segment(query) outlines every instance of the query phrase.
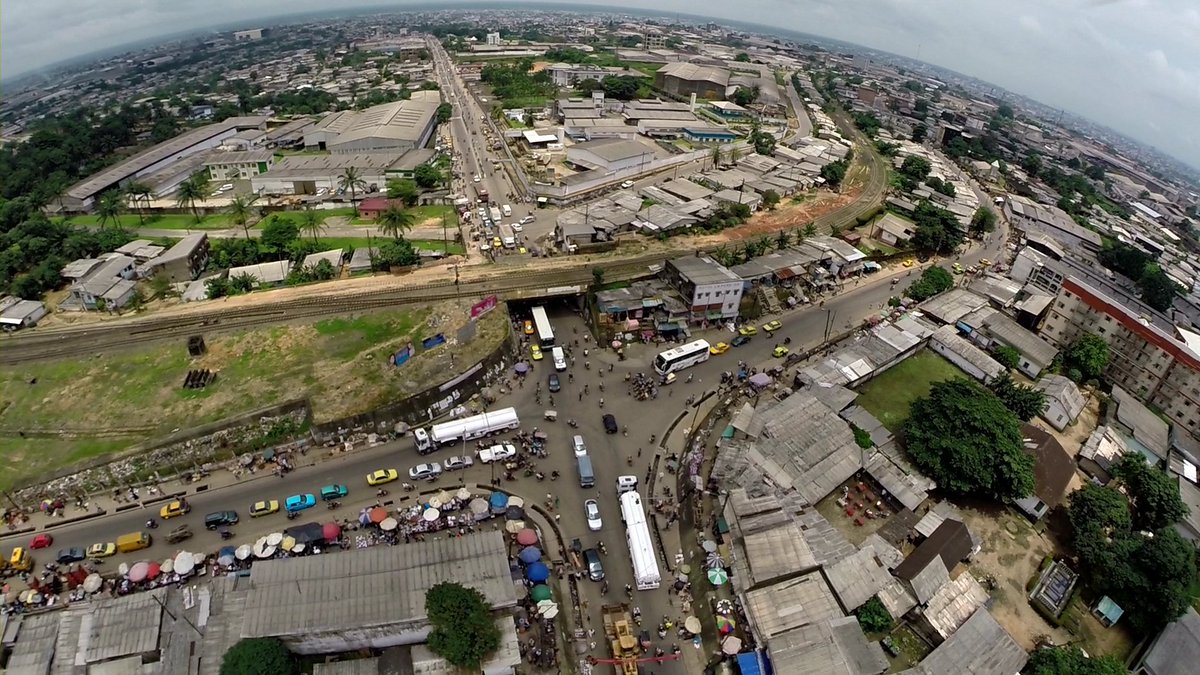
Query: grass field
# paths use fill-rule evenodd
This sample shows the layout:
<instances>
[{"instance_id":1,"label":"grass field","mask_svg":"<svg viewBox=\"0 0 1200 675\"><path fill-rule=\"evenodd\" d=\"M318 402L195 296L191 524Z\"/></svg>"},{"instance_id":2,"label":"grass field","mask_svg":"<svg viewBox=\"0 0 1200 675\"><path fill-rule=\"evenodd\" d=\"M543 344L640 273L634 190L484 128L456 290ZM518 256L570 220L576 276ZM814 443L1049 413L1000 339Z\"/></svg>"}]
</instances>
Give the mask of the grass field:
<instances>
[{"instance_id":1,"label":"grass field","mask_svg":"<svg viewBox=\"0 0 1200 675\"><path fill-rule=\"evenodd\" d=\"M322 250L327 250L340 248L345 249L349 248L358 249L373 245L377 246L386 239L382 237L374 237L369 239L365 237L320 237L320 241ZM465 252L464 246L456 242L450 242L445 245L439 240L409 240L415 248L424 250L437 251L447 250L449 255L459 255Z\"/></svg>"},{"instance_id":2,"label":"grass field","mask_svg":"<svg viewBox=\"0 0 1200 675\"><path fill-rule=\"evenodd\" d=\"M928 394L933 384L957 377L967 377L966 373L931 350L923 350L908 358L876 378L860 389L856 402L876 417L885 427L894 432L899 430L908 416L911 403L916 399Z\"/></svg>"},{"instance_id":3,"label":"grass field","mask_svg":"<svg viewBox=\"0 0 1200 675\"><path fill-rule=\"evenodd\" d=\"M0 439L0 489L6 489L47 471L160 436L178 428L187 428L303 396L312 400L315 422L326 421L369 410L402 398L449 376L451 349L459 365L471 363L489 352L509 331L506 312L493 312L478 320L476 337L466 344L454 344L457 329L466 322L469 303L444 302L433 307L326 320L312 324L280 326L206 338L208 352L198 359L189 359L182 343L151 346L134 353L114 354L0 369L0 425L13 433ZM442 347L419 352L400 370L389 364L389 356L403 346L441 332L452 342ZM218 377L204 390L184 390L181 385L189 369L212 369ZM64 430L78 432L79 438L28 439L16 437L15 431ZM88 437L102 432L126 432L122 439Z\"/></svg>"}]
</instances>

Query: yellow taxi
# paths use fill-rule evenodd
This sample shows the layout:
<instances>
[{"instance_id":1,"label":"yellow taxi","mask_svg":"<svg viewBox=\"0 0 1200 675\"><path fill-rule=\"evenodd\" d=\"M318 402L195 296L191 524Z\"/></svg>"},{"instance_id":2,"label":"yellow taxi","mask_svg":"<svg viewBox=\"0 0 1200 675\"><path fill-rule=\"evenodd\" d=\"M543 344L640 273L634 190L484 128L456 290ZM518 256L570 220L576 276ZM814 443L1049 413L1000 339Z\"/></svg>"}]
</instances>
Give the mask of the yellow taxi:
<instances>
[{"instance_id":1,"label":"yellow taxi","mask_svg":"<svg viewBox=\"0 0 1200 675\"><path fill-rule=\"evenodd\" d=\"M985 268L988 267L992 264L990 260L986 258L984 258L979 261L978 265Z\"/></svg>"},{"instance_id":2,"label":"yellow taxi","mask_svg":"<svg viewBox=\"0 0 1200 675\"><path fill-rule=\"evenodd\" d=\"M953 265L952 273L956 275L960 275L964 272L963 268L961 264L956 262Z\"/></svg>"},{"instance_id":3,"label":"yellow taxi","mask_svg":"<svg viewBox=\"0 0 1200 675\"><path fill-rule=\"evenodd\" d=\"M500 237L497 236L493 238L492 243L493 248L498 249L502 248L502 242Z\"/></svg>"},{"instance_id":4,"label":"yellow taxi","mask_svg":"<svg viewBox=\"0 0 1200 675\"><path fill-rule=\"evenodd\" d=\"M523 331L525 335L533 335L534 329L533 322L529 320L525 320L523 323Z\"/></svg>"},{"instance_id":5,"label":"yellow taxi","mask_svg":"<svg viewBox=\"0 0 1200 675\"><path fill-rule=\"evenodd\" d=\"M12 551L9 561L10 568L16 572L23 572L31 570L33 566L33 561L23 547L15 547Z\"/></svg>"},{"instance_id":6,"label":"yellow taxi","mask_svg":"<svg viewBox=\"0 0 1200 675\"><path fill-rule=\"evenodd\" d=\"M374 486L396 481L399 477L398 471L394 469L381 469L372 473L367 476L367 481L369 485Z\"/></svg>"},{"instance_id":7,"label":"yellow taxi","mask_svg":"<svg viewBox=\"0 0 1200 675\"><path fill-rule=\"evenodd\" d=\"M541 348L537 345L531 345L530 352L531 350L531 359L535 361L541 361L544 357Z\"/></svg>"},{"instance_id":8,"label":"yellow taxi","mask_svg":"<svg viewBox=\"0 0 1200 675\"><path fill-rule=\"evenodd\" d=\"M745 325L737 332L743 336L752 336L757 334L757 328L751 325Z\"/></svg>"},{"instance_id":9,"label":"yellow taxi","mask_svg":"<svg viewBox=\"0 0 1200 675\"><path fill-rule=\"evenodd\" d=\"M249 511L250 517L258 517L268 515L279 511L280 505L278 500L264 500L256 502L250 507Z\"/></svg>"},{"instance_id":10,"label":"yellow taxi","mask_svg":"<svg viewBox=\"0 0 1200 675\"><path fill-rule=\"evenodd\" d=\"M729 350L731 346L723 342L719 342L710 346L709 350L710 354L714 355L718 355L723 354Z\"/></svg>"},{"instance_id":11,"label":"yellow taxi","mask_svg":"<svg viewBox=\"0 0 1200 675\"><path fill-rule=\"evenodd\" d=\"M115 554L116 550L115 544L111 542L103 542L93 544L87 549L86 554L88 558L102 558L109 557Z\"/></svg>"},{"instance_id":12,"label":"yellow taxi","mask_svg":"<svg viewBox=\"0 0 1200 675\"><path fill-rule=\"evenodd\" d=\"M911 268L915 265L915 261L912 259L906 259L901 263L903 267L907 268Z\"/></svg>"},{"instance_id":13,"label":"yellow taxi","mask_svg":"<svg viewBox=\"0 0 1200 675\"><path fill-rule=\"evenodd\" d=\"M185 500L175 500L164 505L160 510L160 517L164 520L184 515L191 511L191 506Z\"/></svg>"},{"instance_id":14,"label":"yellow taxi","mask_svg":"<svg viewBox=\"0 0 1200 675\"><path fill-rule=\"evenodd\" d=\"M773 357L784 357L790 353L790 348L783 346L776 346L773 351Z\"/></svg>"},{"instance_id":15,"label":"yellow taxi","mask_svg":"<svg viewBox=\"0 0 1200 675\"><path fill-rule=\"evenodd\" d=\"M781 322L777 320L773 320L761 326L762 330L769 333L779 330L782 326Z\"/></svg>"}]
</instances>

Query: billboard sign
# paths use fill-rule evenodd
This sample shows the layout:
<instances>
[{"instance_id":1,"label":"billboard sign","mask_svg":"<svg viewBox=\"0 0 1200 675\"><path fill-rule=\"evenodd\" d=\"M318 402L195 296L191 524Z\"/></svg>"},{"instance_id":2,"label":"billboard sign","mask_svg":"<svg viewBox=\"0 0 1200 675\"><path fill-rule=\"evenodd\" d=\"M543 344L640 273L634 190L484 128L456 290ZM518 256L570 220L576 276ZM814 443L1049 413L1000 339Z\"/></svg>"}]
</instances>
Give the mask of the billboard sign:
<instances>
[{"instance_id":1,"label":"billboard sign","mask_svg":"<svg viewBox=\"0 0 1200 675\"><path fill-rule=\"evenodd\" d=\"M485 298L481 301L473 305L470 310L470 319L474 321L494 309L498 303L497 295L492 295Z\"/></svg>"}]
</instances>

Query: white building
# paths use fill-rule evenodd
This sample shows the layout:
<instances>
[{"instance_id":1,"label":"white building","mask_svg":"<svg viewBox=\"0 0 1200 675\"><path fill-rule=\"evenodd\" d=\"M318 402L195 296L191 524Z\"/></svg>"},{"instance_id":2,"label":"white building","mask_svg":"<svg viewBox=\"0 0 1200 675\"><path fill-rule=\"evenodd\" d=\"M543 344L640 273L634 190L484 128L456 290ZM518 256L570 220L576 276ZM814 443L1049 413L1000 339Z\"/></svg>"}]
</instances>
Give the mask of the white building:
<instances>
[{"instance_id":1,"label":"white building","mask_svg":"<svg viewBox=\"0 0 1200 675\"><path fill-rule=\"evenodd\" d=\"M664 272L666 279L682 296L691 309L691 319L697 321L719 321L737 317L745 283L735 274L709 257L685 256L667 262Z\"/></svg>"},{"instance_id":2,"label":"white building","mask_svg":"<svg viewBox=\"0 0 1200 675\"><path fill-rule=\"evenodd\" d=\"M271 150L258 150L236 151L215 153L203 163L208 174L211 181L223 181L240 179L244 180L267 172L274 163L274 155Z\"/></svg>"},{"instance_id":3,"label":"white building","mask_svg":"<svg viewBox=\"0 0 1200 675\"><path fill-rule=\"evenodd\" d=\"M614 172L643 167L654 160L655 154L652 148L639 142L614 138L586 142L573 145L567 148L567 159L569 163L588 169L597 169L609 172Z\"/></svg>"},{"instance_id":4,"label":"white building","mask_svg":"<svg viewBox=\"0 0 1200 675\"><path fill-rule=\"evenodd\" d=\"M330 114L314 125L305 130L304 141L305 148L327 150L337 154L355 153L386 150L396 151L422 148L427 144L436 125L436 113L439 103L434 101L402 100L368 108L362 111L346 110Z\"/></svg>"},{"instance_id":5,"label":"white building","mask_svg":"<svg viewBox=\"0 0 1200 675\"><path fill-rule=\"evenodd\" d=\"M502 42L501 38L501 34L498 32L490 32L486 34L486 44L490 46L500 46Z\"/></svg>"}]
</instances>

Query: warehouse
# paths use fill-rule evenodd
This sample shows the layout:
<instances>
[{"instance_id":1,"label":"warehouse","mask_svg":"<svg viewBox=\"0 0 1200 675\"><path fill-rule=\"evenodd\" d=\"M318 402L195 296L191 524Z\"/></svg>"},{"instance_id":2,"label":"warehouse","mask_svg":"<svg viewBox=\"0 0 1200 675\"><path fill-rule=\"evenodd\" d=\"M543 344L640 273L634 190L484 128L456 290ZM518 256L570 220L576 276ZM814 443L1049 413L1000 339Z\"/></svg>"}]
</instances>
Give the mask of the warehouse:
<instances>
[{"instance_id":1,"label":"warehouse","mask_svg":"<svg viewBox=\"0 0 1200 675\"><path fill-rule=\"evenodd\" d=\"M367 189L358 192L373 192L383 190L389 178L410 178L416 168L431 161L435 155L434 151L427 149L416 149L403 152L367 152L352 154L312 155L295 155L282 158L267 173L250 177L253 192L273 195L314 194L323 189L331 194L340 188L339 182L346 169L352 167L357 170Z\"/></svg>"},{"instance_id":2,"label":"warehouse","mask_svg":"<svg viewBox=\"0 0 1200 675\"><path fill-rule=\"evenodd\" d=\"M588 169L596 169L608 172L615 172L627 169L643 167L654 160L654 149L639 142L620 139L605 139L576 144L567 148L567 159L571 164Z\"/></svg>"},{"instance_id":3,"label":"warehouse","mask_svg":"<svg viewBox=\"0 0 1200 675\"><path fill-rule=\"evenodd\" d=\"M439 103L431 101L402 100L368 108L361 111L346 110L329 115L305 131L304 144L306 148L328 150L336 154L350 154L375 151L401 151L425 147L436 125L436 113Z\"/></svg>"},{"instance_id":4,"label":"warehouse","mask_svg":"<svg viewBox=\"0 0 1200 675\"><path fill-rule=\"evenodd\" d=\"M730 76L730 72L726 69L683 62L668 63L655 73L655 87L675 95L686 97L694 93L697 97L712 100L724 99Z\"/></svg>"}]
</instances>

